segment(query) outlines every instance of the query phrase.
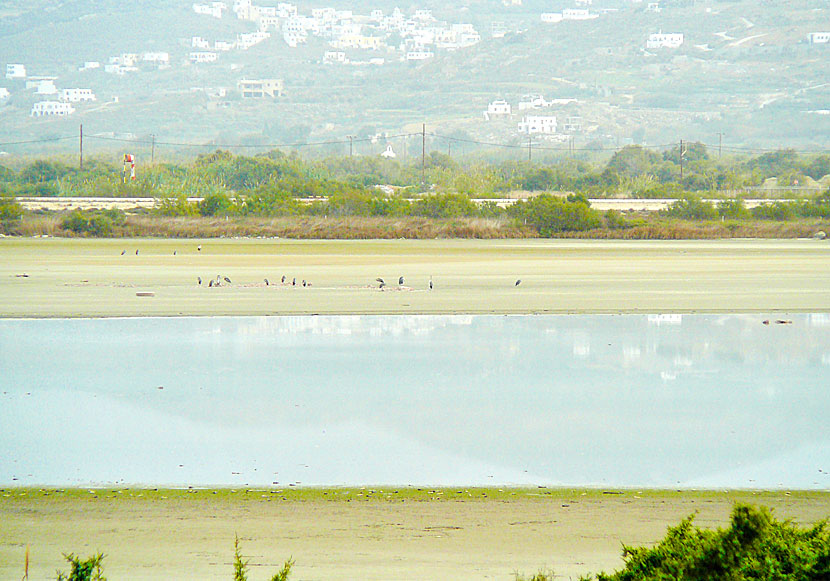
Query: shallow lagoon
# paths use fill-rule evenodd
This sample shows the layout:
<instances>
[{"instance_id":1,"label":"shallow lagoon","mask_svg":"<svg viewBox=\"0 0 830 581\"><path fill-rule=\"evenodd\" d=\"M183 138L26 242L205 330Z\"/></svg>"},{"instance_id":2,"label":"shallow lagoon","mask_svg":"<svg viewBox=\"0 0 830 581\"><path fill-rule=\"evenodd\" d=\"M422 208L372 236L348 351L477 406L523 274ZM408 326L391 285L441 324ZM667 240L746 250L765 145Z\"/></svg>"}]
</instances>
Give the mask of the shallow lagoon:
<instances>
[{"instance_id":1,"label":"shallow lagoon","mask_svg":"<svg viewBox=\"0 0 830 581\"><path fill-rule=\"evenodd\" d=\"M363 484L576 485L672 487L830 488L830 314L767 316L747 315L417 316L341 316L16 320L0 320L0 485L144 484L149 485L359 485Z\"/></svg>"}]
</instances>

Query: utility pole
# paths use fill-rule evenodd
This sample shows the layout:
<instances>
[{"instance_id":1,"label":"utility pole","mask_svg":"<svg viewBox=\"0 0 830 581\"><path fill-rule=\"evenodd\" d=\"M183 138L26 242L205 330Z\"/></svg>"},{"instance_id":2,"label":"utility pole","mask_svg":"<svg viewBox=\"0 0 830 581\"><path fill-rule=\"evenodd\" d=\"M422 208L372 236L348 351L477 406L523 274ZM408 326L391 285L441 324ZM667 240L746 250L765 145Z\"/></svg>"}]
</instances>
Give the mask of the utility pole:
<instances>
[{"instance_id":1,"label":"utility pole","mask_svg":"<svg viewBox=\"0 0 830 581\"><path fill-rule=\"evenodd\" d=\"M84 125L80 124L79 139L79 169L83 171L83 126Z\"/></svg>"},{"instance_id":2,"label":"utility pole","mask_svg":"<svg viewBox=\"0 0 830 581\"><path fill-rule=\"evenodd\" d=\"M151 133L151 165L155 164L154 163L154 159L155 141L155 135Z\"/></svg>"},{"instance_id":3,"label":"utility pole","mask_svg":"<svg viewBox=\"0 0 830 581\"><path fill-rule=\"evenodd\" d=\"M722 138L724 134L723 132L718 132L719 139L718 158L719 159L721 158L722 150Z\"/></svg>"},{"instance_id":4,"label":"utility pole","mask_svg":"<svg viewBox=\"0 0 830 581\"><path fill-rule=\"evenodd\" d=\"M532 136L529 132L528 137L528 162L532 161Z\"/></svg>"},{"instance_id":5,"label":"utility pole","mask_svg":"<svg viewBox=\"0 0 830 581\"><path fill-rule=\"evenodd\" d=\"M684 153L683 146L683 141L681 138L680 143L679 155L680 173L680 179L682 183L683 177L683 157Z\"/></svg>"},{"instance_id":6,"label":"utility pole","mask_svg":"<svg viewBox=\"0 0 830 581\"><path fill-rule=\"evenodd\" d=\"M425 187L425 124L422 124L422 186Z\"/></svg>"},{"instance_id":7,"label":"utility pole","mask_svg":"<svg viewBox=\"0 0 830 581\"><path fill-rule=\"evenodd\" d=\"M451 149L452 141L449 137L447 140L448 154L447 152L448 157L451 157L451 153L452 151Z\"/></svg>"},{"instance_id":8,"label":"utility pole","mask_svg":"<svg viewBox=\"0 0 830 581\"><path fill-rule=\"evenodd\" d=\"M353 157L353 140L354 136L352 135L348 135L349 143L349 157Z\"/></svg>"}]
</instances>

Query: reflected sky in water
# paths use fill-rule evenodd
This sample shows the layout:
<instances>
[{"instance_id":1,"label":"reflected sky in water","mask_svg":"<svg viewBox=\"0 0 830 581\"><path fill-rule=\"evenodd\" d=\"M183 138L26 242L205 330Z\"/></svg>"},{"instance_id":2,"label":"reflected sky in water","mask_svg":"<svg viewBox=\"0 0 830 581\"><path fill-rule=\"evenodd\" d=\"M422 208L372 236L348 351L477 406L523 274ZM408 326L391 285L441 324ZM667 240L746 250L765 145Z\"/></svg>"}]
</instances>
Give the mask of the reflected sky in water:
<instances>
[{"instance_id":1,"label":"reflected sky in water","mask_svg":"<svg viewBox=\"0 0 830 581\"><path fill-rule=\"evenodd\" d=\"M0 485L82 485L119 483L157 485L300 485L423 484L651 486L655 487L830 488L830 314L794 315L346 316L20 320L0 320Z\"/></svg>"}]
</instances>

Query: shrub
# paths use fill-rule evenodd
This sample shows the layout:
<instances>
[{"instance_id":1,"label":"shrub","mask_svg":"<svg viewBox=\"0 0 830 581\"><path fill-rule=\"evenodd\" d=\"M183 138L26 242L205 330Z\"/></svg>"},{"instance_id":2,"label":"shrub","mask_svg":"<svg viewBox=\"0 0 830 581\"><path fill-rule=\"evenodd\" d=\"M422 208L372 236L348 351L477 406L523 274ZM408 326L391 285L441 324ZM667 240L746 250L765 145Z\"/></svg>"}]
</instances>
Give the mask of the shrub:
<instances>
[{"instance_id":1,"label":"shrub","mask_svg":"<svg viewBox=\"0 0 830 581\"><path fill-rule=\"evenodd\" d=\"M717 208L718 215L723 218L730 219L739 219L739 220L751 218L752 216L751 212L747 209L743 200L739 198L735 199L723 200L718 203Z\"/></svg>"},{"instance_id":2,"label":"shrub","mask_svg":"<svg viewBox=\"0 0 830 581\"><path fill-rule=\"evenodd\" d=\"M477 213L477 208L474 202L471 201L469 197L463 194L446 193L426 196L416 201L413 205L412 214L432 218L452 218L464 216L475 216Z\"/></svg>"},{"instance_id":3,"label":"shrub","mask_svg":"<svg viewBox=\"0 0 830 581\"><path fill-rule=\"evenodd\" d=\"M102 552L83 560L73 554L64 555L64 558L70 563L71 567L69 575L58 571L57 581L107 581L102 572L102 563L104 556Z\"/></svg>"},{"instance_id":4,"label":"shrub","mask_svg":"<svg viewBox=\"0 0 830 581\"><path fill-rule=\"evenodd\" d=\"M198 205L198 211L200 215L208 217L215 216L227 216L236 213L233 202L228 195L222 192L217 192L206 195Z\"/></svg>"},{"instance_id":5,"label":"shrub","mask_svg":"<svg viewBox=\"0 0 830 581\"><path fill-rule=\"evenodd\" d=\"M234 559L233 563L234 573L233 581L247 581L248 560L243 559L240 549L239 539L237 535L234 544ZM290 558L283 563L282 569L272 576L271 581L288 581L291 570L294 564L294 560Z\"/></svg>"},{"instance_id":6,"label":"shrub","mask_svg":"<svg viewBox=\"0 0 830 581\"><path fill-rule=\"evenodd\" d=\"M712 202L707 202L695 197L686 197L686 198L675 201L663 212L666 216L683 219L694 220L712 220L718 218L718 213Z\"/></svg>"},{"instance_id":7,"label":"shrub","mask_svg":"<svg viewBox=\"0 0 830 581\"><path fill-rule=\"evenodd\" d=\"M106 236L111 235L115 226L121 226L125 223L126 217L122 211L115 209L109 210L98 210L88 211L76 210L72 212L63 220L61 225L63 229L74 232L78 234L88 234L94 236Z\"/></svg>"},{"instance_id":8,"label":"shrub","mask_svg":"<svg viewBox=\"0 0 830 581\"><path fill-rule=\"evenodd\" d=\"M2 196L4 197L0 197L0 223L5 223L14 222L20 219L23 214L23 208L14 198Z\"/></svg>"},{"instance_id":9,"label":"shrub","mask_svg":"<svg viewBox=\"0 0 830 581\"><path fill-rule=\"evenodd\" d=\"M796 215L796 208L794 204L789 202L782 202L778 201L770 204L763 204L751 209L752 216L759 219L782 221L793 219Z\"/></svg>"},{"instance_id":10,"label":"shrub","mask_svg":"<svg viewBox=\"0 0 830 581\"><path fill-rule=\"evenodd\" d=\"M830 534L824 521L806 530L797 528L790 522L777 522L767 508L738 504L733 509L729 529L705 530L692 526L693 516L687 518L676 527L669 529L665 538L654 547L623 547L624 569L611 575L600 574L595 578L599 581L661 581L671 579L682 579L688 581L705 581L720 579L740 581L753 579L778 580L830 580Z\"/></svg>"},{"instance_id":11,"label":"shrub","mask_svg":"<svg viewBox=\"0 0 830 581\"><path fill-rule=\"evenodd\" d=\"M541 236L548 237L560 232L589 230L601 226L600 214L582 202L571 202L546 194L541 194L526 202L517 203L510 208L511 214L516 218L526 224L535 228Z\"/></svg>"}]
</instances>

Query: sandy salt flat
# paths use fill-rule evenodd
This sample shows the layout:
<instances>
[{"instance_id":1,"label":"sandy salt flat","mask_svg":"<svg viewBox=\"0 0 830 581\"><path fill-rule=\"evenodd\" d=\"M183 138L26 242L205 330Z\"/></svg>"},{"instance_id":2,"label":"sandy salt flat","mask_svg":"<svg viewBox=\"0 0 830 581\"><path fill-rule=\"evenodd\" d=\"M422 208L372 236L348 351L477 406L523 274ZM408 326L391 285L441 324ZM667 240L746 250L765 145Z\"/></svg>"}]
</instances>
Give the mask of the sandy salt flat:
<instances>
[{"instance_id":1,"label":"sandy salt flat","mask_svg":"<svg viewBox=\"0 0 830 581\"><path fill-rule=\"evenodd\" d=\"M505 240L361 241L215 240L88 240L0 238L0 317L226 315L384 313L533 313L704 312L801 312L826 310L830 304L830 243L812 240L656 241ZM208 280L220 275L233 281L218 288L207 288ZM297 280L297 286L278 284L282 276ZM388 284L381 290L375 278L383 278ZM434 280L434 291L427 290L430 277ZM404 276L405 284L399 288L398 276ZM303 288L300 281L307 280L312 286Z\"/></svg>"},{"instance_id":2,"label":"sandy salt flat","mask_svg":"<svg viewBox=\"0 0 830 581\"><path fill-rule=\"evenodd\" d=\"M332 580L513 579L514 570L529 574L548 566L564 578L619 567L621 543L638 545L656 541L664 535L666 527L697 511L697 524L710 527L725 525L734 501L747 501L772 507L777 518L792 518L802 526L830 516L830 493L647 491L557 490L486 490L446 489L434 492L377 488L373 494L360 489L279 493L273 490L198 492L137 490L58 493L8 489L0 493L0 579L15 579L21 577L26 543L30 545L33 579L51 578L62 565L61 553L72 551L85 556L99 550L106 553L105 570L109 579L151 580L166 578L184 580L231 579L234 534L241 538L243 554L250 558L251 580L270 578L289 555L297 561L292 580Z\"/></svg>"}]
</instances>

